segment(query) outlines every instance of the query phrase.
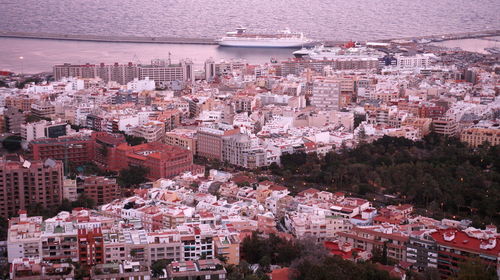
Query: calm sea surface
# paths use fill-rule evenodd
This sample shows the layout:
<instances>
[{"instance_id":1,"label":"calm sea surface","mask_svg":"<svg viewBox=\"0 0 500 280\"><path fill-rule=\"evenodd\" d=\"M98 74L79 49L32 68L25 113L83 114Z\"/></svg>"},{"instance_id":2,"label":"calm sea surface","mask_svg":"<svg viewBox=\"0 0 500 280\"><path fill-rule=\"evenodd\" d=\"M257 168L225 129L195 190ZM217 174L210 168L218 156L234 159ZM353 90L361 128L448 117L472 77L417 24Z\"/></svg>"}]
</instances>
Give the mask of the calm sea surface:
<instances>
[{"instance_id":1,"label":"calm sea surface","mask_svg":"<svg viewBox=\"0 0 500 280\"><path fill-rule=\"evenodd\" d=\"M0 0L0 31L37 32L71 34L192 37L215 38L241 24L250 29L271 30L286 28L303 32L309 37L316 39L335 40L364 40L471 31L500 28L500 0L494 0L331 0L137 0ZM190 57L196 61L203 61L208 57L244 57L252 62L267 61L270 56L281 57L289 56L290 50L263 51L259 50L227 51L213 46L171 46L136 44L119 44L8 39L0 39L0 67L19 71L21 66L12 58L18 58L20 52L25 58L23 70L28 71L49 70L52 63L69 62L129 61L136 57L147 60L172 52L173 58Z\"/></svg>"}]
</instances>

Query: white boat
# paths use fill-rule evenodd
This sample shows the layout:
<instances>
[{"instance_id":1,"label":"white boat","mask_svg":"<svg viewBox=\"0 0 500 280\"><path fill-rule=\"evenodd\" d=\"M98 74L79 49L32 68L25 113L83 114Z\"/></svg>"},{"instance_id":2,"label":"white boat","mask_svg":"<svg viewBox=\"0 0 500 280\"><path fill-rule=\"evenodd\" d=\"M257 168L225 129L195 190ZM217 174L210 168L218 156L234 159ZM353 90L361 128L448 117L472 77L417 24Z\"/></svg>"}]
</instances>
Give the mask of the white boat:
<instances>
[{"instance_id":1,"label":"white boat","mask_svg":"<svg viewBox=\"0 0 500 280\"><path fill-rule=\"evenodd\" d=\"M341 58L361 59L366 58L364 59L378 58L383 57L385 54L377 50L365 47L363 47L358 44L352 44L346 47L326 47L322 45L316 46L310 49L303 48L292 53L296 58L308 58L314 60L329 60Z\"/></svg>"},{"instance_id":2,"label":"white boat","mask_svg":"<svg viewBox=\"0 0 500 280\"><path fill-rule=\"evenodd\" d=\"M283 30L273 33L248 33L244 27L239 27L235 31L227 32L225 36L217 40L217 41L220 46L238 47L264 47L285 48L300 47L310 42L302 33L296 32L292 32L288 29Z\"/></svg>"}]
</instances>

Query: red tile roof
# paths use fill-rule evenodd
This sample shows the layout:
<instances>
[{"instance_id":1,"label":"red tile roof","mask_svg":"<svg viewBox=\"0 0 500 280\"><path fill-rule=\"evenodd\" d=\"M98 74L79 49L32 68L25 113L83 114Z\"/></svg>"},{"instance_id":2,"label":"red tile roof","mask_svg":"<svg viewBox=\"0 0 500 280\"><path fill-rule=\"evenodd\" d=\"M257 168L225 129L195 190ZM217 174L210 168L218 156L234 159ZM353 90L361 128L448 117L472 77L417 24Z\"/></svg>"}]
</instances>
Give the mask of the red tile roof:
<instances>
[{"instance_id":1,"label":"red tile roof","mask_svg":"<svg viewBox=\"0 0 500 280\"><path fill-rule=\"evenodd\" d=\"M496 257L500 254L500 243L499 236L495 237L496 241L496 246L491 249L481 249L480 247L482 242L488 242L488 240L475 238L468 235L464 232L456 229L448 229L444 230L439 230L431 234L431 237L440 245L456 248L462 250ZM445 234L451 236L453 235L454 232L455 237L449 241L445 240Z\"/></svg>"}]
</instances>

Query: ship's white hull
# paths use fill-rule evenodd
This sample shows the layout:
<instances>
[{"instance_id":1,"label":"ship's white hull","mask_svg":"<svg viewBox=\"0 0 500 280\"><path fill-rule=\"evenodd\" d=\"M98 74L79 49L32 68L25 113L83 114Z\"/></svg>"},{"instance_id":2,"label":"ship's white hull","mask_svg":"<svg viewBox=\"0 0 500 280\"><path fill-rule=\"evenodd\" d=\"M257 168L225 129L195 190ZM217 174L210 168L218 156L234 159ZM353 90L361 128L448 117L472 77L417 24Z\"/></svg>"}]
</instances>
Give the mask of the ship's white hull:
<instances>
[{"instance_id":1,"label":"ship's white hull","mask_svg":"<svg viewBox=\"0 0 500 280\"><path fill-rule=\"evenodd\" d=\"M219 46L236 47L251 47L274 48L296 48L301 47L309 41L301 39L258 39L228 38L223 38L218 40Z\"/></svg>"}]
</instances>

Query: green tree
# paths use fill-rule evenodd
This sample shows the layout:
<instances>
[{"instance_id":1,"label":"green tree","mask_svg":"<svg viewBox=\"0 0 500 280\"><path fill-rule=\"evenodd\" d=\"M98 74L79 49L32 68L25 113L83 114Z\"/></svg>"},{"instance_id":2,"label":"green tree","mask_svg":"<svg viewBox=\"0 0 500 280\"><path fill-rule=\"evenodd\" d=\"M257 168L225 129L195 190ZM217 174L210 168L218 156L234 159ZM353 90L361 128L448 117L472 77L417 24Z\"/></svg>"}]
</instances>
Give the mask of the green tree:
<instances>
[{"instance_id":1,"label":"green tree","mask_svg":"<svg viewBox=\"0 0 500 280\"><path fill-rule=\"evenodd\" d=\"M124 187L128 188L137 186L140 184L148 181L146 177L149 172L147 168L139 166L131 166L128 168L120 170L119 175L117 179L118 184L122 187Z\"/></svg>"},{"instance_id":2,"label":"green tree","mask_svg":"<svg viewBox=\"0 0 500 280\"><path fill-rule=\"evenodd\" d=\"M441 279L440 274L437 268L429 267L427 267L422 273L422 279L425 280L439 280Z\"/></svg>"},{"instance_id":3,"label":"green tree","mask_svg":"<svg viewBox=\"0 0 500 280\"><path fill-rule=\"evenodd\" d=\"M163 259L164 260L158 260L152 263L151 268L153 278L154 277L158 278L163 276L164 274L163 270L165 269L166 271L166 267L171 263L171 260L167 260Z\"/></svg>"},{"instance_id":4,"label":"green tree","mask_svg":"<svg viewBox=\"0 0 500 280\"><path fill-rule=\"evenodd\" d=\"M76 208L81 207L85 208L92 209L96 206L96 202L92 199L88 197L84 194L80 194L77 199L76 201L72 202L72 208Z\"/></svg>"},{"instance_id":5,"label":"green tree","mask_svg":"<svg viewBox=\"0 0 500 280\"><path fill-rule=\"evenodd\" d=\"M15 152L20 150L21 148L21 144L22 140L21 136L12 135L5 138L2 142L3 147L8 151L11 152Z\"/></svg>"},{"instance_id":6,"label":"green tree","mask_svg":"<svg viewBox=\"0 0 500 280\"><path fill-rule=\"evenodd\" d=\"M478 258L474 258L460 264L459 267L458 273L450 279L459 280L496 280L497 278L496 270L494 265L486 265L482 260Z\"/></svg>"},{"instance_id":7,"label":"green tree","mask_svg":"<svg viewBox=\"0 0 500 280\"><path fill-rule=\"evenodd\" d=\"M147 143L147 141L146 139L142 137L138 137L131 135L126 134L122 132L124 134L126 142L131 146L134 146L142 144Z\"/></svg>"},{"instance_id":8,"label":"green tree","mask_svg":"<svg viewBox=\"0 0 500 280\"><path fill-rule=\"evenodd\" d=\"M5 217L1 217L0 215L0 240L7 240L7 235L9 222L8 221Z\"/></svg>"}]
</instances>

